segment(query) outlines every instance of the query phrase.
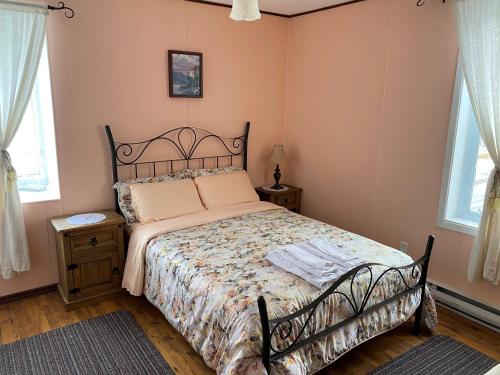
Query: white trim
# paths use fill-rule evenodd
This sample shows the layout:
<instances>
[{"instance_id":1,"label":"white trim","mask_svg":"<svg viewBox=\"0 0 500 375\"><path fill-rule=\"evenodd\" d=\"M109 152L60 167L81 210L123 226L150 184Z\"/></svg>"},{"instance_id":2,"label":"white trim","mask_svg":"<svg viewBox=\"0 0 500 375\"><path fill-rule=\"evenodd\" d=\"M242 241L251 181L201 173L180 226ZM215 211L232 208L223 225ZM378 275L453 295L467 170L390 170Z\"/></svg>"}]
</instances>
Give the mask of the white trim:
<instances>
[{"instance_id":1,"label":"white trim","mask_svg":"<svg viewBox=\"0 0 500 375\"><path fill-rule=\"evenodd\" d=\"M477 233L478 228L474 222L464 220L460 218L446 219L438 217L438 221L437 225L442 228L450 230L455 231L475 237ZM440 214L441 216L441 211Z\"/></svg>"},{"instance_id":2,"label":"white trim","mask_svg":"<svg viewBox=\"0 0 500 375\"><path fill-rule=\"evenodd\" d=\"M53 190L47 190L39 192L23 191L19 191L20 200L22 204L36 203L43 202L57 201L61 200L60 194L58 190L51 189Z\"/></svg>"},{"instance_id":3,"label":"white trim","mask_svg":"<svg viewBox=\"0 0 500 375\"><path fill-rule=\"evenodd\" d=\"M476 236L478 224L475 220L470 220L464 217L450 217L450 215L457 215L459 214L453 206L448 207L450 199L454 202L460 198L455 198L460 192L458 188L452 184L453 167L456 152L463 152L456 148L457 140L457 135L459 127L459 118L464 85L463 84L464 77L460 59L458 59L457 64L453 98L449 122L449 128L443 168L443 173L437 219L437 226L469 235Z\"/></svg>"},{"instance_id":4,"label":"white trim","mask_svg":"<svg viewBox=\"0 0 500 375\"><path fill-rule=\"evenodd\" d=\"M55 162L53 166L55 169L55 176L57 177L56 181L51 181L53 182L52 187L57 190L58 194L58 199L48 200L46 201L57 201L62 199L61 183L60 172L60 163L57 133L56 124L56 116L54 104L54 90L52 70L51 59L49 40L46 35L45 42L45 50L47 55L48 73L50 93L52 124L53 150L53 155Z\"/></svg>"},{"instance_id":5,"label":"white trim","mask_svg":"<svg viewBox=\"0 0 500 375\"><path fill-rule=\"evenodd\" d=\"M446 214L448 195L451 179L451 173L453 160L453 156L455 148L455 141L457 129L457 121L460 105L462 93L462 88L463 72L461 68L461 63L459 58L458 60L456 70L456 74L454 87L454 91L449 122L449 128L443 170L443 174L438 212L437 225L444 228L459 231L465 230L456 225L456 223L446 220Z\"/></svg>"}]
</instances>

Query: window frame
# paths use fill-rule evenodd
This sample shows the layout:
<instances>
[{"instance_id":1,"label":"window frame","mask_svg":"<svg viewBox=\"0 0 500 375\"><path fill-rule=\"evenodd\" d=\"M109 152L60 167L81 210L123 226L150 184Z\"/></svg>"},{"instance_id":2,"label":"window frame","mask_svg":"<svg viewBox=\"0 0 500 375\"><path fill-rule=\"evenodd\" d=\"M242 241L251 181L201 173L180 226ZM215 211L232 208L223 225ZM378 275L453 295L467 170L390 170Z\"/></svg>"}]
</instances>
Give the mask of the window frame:
<instances>
[{"instance_id":1,"label":"window frame","mask_svg":"<svg viewBox=\"0 0 500 375\"><path fill-rule=\"evenodd\" d=\"M33 105L38 108L42 106L49 107L45 113L37 109L37 113L43 115L38 119L43 122L38 128L40 132L38 136L39 141L43 140L40 149L44 165L44 175L39 178L40 182L45 182L46 186L44 190L29 188L29 183L24 182L22 177L18 177L17 186L22 205L31 203L42 202L59 201L61 197L59 165L55 124L55 119L53 99L52 78L50 68L50 59L48 38L45 38L44 44L36 79L31 95L30 102L34 100ZM47 75L42 84L37 80L41 65L46 63ZM44 95L40 91L43 85L47 85L47 88L50 95ZM33 99L33 95L38 95L38 99ZM14 159L13 161L14 168L16 167ZM46 148L50 146L50 151Z\"/></svg>"},{"instance_id":2,"label":"window frame","mask_svg":"<svg viewBox=\"0 0 500 375\"><path fill-rule=\"evenodd\" d=\"M457 138L459 130L460 111L464 86L464 75L459 57L457 64L452 105L450 115L448 136L445 156L437 222L437 226L447 229L474 236L476 235L481 215L470 210L470 206L476 170L478 149L479 147L480 133L477 126L468 127L466 139L461 142L466 141L465 145L462 144L461 150L457 151ZM460 176L461 184L463 179L467 185L464 189L452 186L453 164L456 158L460 158L462 165L467 165L464 179L464 172ZM451 200L457 202L453 208L455 215L451 218L447 216L449 205ZM461 153L455 156L456 151ZM451 198L450 195L456 196Z\"/></svg>"}]
</instances>

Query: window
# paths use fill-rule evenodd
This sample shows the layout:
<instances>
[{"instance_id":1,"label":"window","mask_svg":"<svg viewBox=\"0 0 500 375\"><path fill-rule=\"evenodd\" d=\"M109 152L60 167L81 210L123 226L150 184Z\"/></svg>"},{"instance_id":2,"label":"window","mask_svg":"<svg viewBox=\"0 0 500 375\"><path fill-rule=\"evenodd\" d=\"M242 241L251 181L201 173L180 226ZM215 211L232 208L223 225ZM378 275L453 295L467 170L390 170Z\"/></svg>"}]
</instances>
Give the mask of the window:
<instances>
[{"instance_id":1,"label":"window","mask_svg":"<svg viewBox=\"0 0 500 375\"><path fill-rule=\"evenodd\" d=\"M17 185L22 203L59 199L59 180L57 170L57 161L54 128L54 119L52 105L52 92L50 84L49 62L47 54L47 44L46 42L41 56L36 79L29 103L20 126L9 148L12 163L17 173Z\"/></svg>"},{"instance_id":2,"label":"window","mask_svg":"<svg viewBox=\"0 0 500 375\"><path fill-rule=\"evenodd\" d=\"M452 109L450 120L450 125L444 170L438 225L450 229L473 235L475 235L480 219L488 177L494 165L481 138L464 79L463 72L459 63L457 67L457 71Z\"/></svg>"}]
</instances>

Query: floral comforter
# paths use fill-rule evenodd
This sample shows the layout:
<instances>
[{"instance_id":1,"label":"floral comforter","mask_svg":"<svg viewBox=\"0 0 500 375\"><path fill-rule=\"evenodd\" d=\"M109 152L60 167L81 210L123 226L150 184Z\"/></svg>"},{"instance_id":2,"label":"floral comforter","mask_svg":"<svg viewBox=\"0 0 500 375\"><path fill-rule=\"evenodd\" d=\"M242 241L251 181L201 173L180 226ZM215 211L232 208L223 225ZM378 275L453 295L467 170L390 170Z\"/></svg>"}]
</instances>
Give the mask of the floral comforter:
<instances>
[{"instance_id":1,"label":"floral comforter","mask_svg":"<svg viewBox=\"0 0 500 375\"><path fill-rule=\"evenodd\" d=\"M265 297L270 318L290 314L313 300L320 294L320 290L294 275L276 267L266 260L267 253L274 248L288 244L301 242L316 237L322 237L367 261L396 266L409 265L413 260L401 252L360 236L282 209L278 209L240 216L166 234L153 239L149 244L146 255L146 269L144 292L148 300L161 310L170 323L184 336L210 367L216 370L217 374L265 374L260 355L262 343L260 322L256 300L261 295ZM314 344L310 344L272 363L273 374L308 374L317 371L357 345L406 321L414 312L420 300L420 292L416 291L353 322ZM332 295L318 308L307 332L327 327L352 315L352 307L342 295ZM399 276L392 272L382 279L370 298L368 306L375 304L402 290L404 286ZM363 298L369 278L363 273L352 291L359 304ZM426 297L427 312L436 317L432 298ZM375 278L384 268L376 267L374 271ZM349 284L345 284L345 293L350 292Z\"/></svg>"}]
</instances>

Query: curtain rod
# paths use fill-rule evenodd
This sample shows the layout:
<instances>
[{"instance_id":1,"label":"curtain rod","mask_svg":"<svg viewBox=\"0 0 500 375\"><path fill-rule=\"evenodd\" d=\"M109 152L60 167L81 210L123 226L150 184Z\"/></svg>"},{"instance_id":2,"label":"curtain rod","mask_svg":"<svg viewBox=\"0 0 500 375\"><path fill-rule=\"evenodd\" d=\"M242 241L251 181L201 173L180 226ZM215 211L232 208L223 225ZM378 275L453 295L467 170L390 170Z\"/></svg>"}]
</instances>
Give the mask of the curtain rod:
<instances>
[{"instance_id":1,"label":"curtain rod","mask_svg":"<svg viewBox=\"0 0 500 375\"><path fill-rule=\"evenodd\" d=\"M426 2L426 0L418 0L416 4L419 7L425 4ZM445 3L446 1L447 0L442 0L442 3Z\"/></svg>"},{"instance_id":2,"label":"curtain rod","mask_svg":"<svg viewBox=\"0 0 500 375\"><path fill-rule=\"evenodd\" d=\"M67 18L73 18L75 13L74 12L72 8L66 6L64 2L60 1L57 6L49 5L48 4L48 9L52 11L53 10L64 10L65 16Z\"/></svg>"},{"instance_id":3,"label":"curtain rod","mask_svg":"<svg viewBox=\"0 0 500 375\"><path fill-rule=\"evenodd\" d=\"M34 7L43 8L47 7L47 9L51 11L64 10L66 18L73 18L75 13L74 12L72 8L66 6L64 2L60 0L57 6L51 5L47 5L40 3L30 3L8 0L0 0L0 3L29 7Z\"/></svg>"}]
</instances>

